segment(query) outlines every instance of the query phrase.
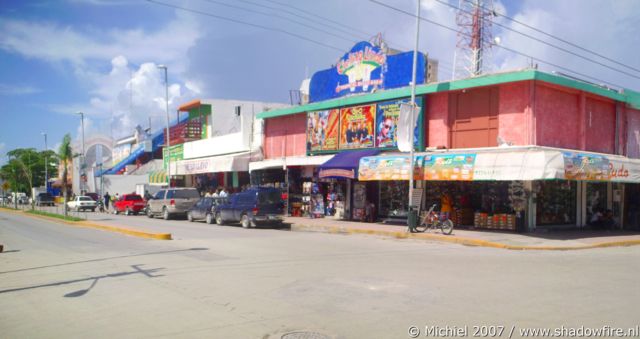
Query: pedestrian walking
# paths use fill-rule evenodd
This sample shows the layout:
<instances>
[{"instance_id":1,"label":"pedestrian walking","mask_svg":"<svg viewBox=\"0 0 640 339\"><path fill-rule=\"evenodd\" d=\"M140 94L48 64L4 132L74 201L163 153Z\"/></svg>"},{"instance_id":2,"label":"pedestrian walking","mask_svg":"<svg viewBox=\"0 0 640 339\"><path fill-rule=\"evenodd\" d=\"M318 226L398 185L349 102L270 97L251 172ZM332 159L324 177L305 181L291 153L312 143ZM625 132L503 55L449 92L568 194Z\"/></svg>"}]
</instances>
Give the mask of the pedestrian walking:
<instances>
[{"instance_id":1,"label":"pedestrian walking","mask_svg":"<svg viewBox=\"0 0 640 339\"><path fill-rule=\"evenodd\" d=\"M107 191L103 197L104 205L105 210L109 210L109 204L111 197Z\"/></svg>"}]
</instances>

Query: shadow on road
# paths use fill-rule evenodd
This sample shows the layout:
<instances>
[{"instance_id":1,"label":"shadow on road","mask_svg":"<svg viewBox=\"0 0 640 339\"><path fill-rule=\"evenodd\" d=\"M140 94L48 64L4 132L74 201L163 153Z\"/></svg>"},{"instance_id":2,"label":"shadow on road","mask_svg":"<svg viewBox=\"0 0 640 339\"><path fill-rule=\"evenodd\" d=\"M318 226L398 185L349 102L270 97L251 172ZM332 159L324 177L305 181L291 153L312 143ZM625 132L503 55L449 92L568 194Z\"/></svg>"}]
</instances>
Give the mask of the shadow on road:
<instances>
[{"instance_id":1,"label":"shadow on road","mask_svg":"<svg viewBox=\"0 0 640 339\"><path fill-rule=\"evenodd\" d=\"M19 272L33 270L46 268L64 266L84 263L105 261L110 260L124 258L143 256L152 255L174 253L192 251L204 251L209 249L207 248L191 248L187 249L174 250L166 251L162 251L150 252L128 255L117 256L85 260L66 263L57 264L42 266L20 269L0 272L0 274L3 274Z\"/></svg>"},{"instance_id":2,"label":"shadow on road","mask_svg":"<svg viewBox=\"0 0 640 339\"><path fill-rule=\"evenodd\" d=\"M158 268L146 270L139 267L144 265L142 264L132 265L133 270L129 271L114 273L91 277L57 282L53 283L37 285L25 287L0 290L0 294L36 289L40 288L58 286L93 280L92 284L87 288L65 294L64 297L79 297L84 295L90 291L97 283L98 280L106 278L113 278L137 274L141 274L149 278L161 277L164 275L153 275L153 273L166 269L164 268Z\"/></svg>"}]
</instances>

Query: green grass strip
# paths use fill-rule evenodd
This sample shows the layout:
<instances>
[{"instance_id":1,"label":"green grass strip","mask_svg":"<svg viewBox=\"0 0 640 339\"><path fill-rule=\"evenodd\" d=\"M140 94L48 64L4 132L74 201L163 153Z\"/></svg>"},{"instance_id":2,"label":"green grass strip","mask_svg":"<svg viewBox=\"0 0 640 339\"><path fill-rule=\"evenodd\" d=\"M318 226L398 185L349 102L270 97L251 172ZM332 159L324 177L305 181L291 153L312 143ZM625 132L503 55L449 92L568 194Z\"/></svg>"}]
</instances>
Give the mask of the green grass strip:
<instances>
[{"instance_id":1,"label":"green grass strip","mask_svg":"<svg viewBox=\"0 0 640 339\"><path fill-rule=\"evenodd\" d=\"M46 212L42 211L34 210L26 210L25 213L36 214L34 215L39 215L56 218L68 221L80 221L84 220L84 219L76 217L70 216L65 217L64 215L60 214Z\"/></svg>"}]
</instances>

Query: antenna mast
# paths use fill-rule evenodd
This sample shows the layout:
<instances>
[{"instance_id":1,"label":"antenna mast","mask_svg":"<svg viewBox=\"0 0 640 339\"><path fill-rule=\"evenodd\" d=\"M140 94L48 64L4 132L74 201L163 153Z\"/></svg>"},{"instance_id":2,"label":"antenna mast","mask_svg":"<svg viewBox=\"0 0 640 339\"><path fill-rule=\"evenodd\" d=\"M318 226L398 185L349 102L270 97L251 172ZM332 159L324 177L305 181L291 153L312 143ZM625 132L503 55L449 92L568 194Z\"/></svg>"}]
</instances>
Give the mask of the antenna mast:
<instances>
[{"instance_id":1,"label":"antenna mast","mask_svg":"<svg viewBox=\"0 0 640 339\"><path fill-rule=\"evenodd\" d=\"M454 60L454 78L464 78L477 76L490 69L490 51L493 44L494 44L492 30L493 0L459 0L458 11L456 16L456 20L458 27L457 42Z\"/></svg>"}]
</instances>

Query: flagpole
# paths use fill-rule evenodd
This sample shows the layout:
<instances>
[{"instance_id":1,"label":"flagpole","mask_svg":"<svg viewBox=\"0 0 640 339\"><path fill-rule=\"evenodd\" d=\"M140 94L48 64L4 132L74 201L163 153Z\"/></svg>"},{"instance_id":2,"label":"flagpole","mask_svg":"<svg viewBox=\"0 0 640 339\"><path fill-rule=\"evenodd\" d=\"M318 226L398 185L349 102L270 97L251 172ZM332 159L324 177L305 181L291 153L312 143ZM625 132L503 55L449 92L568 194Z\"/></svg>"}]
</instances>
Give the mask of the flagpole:
<instances>
[{"instance_id":1,"label":"flagpole","mask_svg":"<svg viewBox=\"0 0 640 339\"><path fill-rule=\"evenodd\" d=\"M408 231L412 232L417 224L417 210L413 207L414 175L414 149L415 127L414 123L415 119L414 114L415 114L416 102L415 97L416 85L417 60L419 44L420 18L420 7L421 1L417 0L416 15L416 21L415 42L413 56L411 92L411 108L410 119L412 128L410 130L410 160L409 183L409 200Z\"/></svg>"}]
</instances>

